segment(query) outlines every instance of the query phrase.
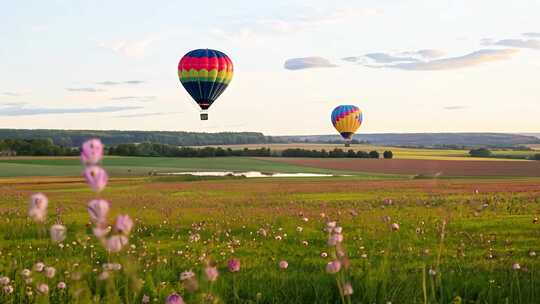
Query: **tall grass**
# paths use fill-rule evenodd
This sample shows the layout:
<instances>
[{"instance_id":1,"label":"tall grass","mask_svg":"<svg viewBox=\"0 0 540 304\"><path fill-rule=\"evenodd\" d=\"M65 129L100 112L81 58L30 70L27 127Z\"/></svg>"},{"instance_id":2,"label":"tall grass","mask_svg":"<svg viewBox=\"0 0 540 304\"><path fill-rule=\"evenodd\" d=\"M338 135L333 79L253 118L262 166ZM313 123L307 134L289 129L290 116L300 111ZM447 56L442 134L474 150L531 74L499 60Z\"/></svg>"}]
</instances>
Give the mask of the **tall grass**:
<instances>
[{"instance_id":1,"label":"tall grass","mask_svg":"<svg viewBox=\"0 0 540 304\"><path fill-rule=\"evenodd\" d=\"M426 187L426 181L377 182L368 187L355 187L357 180L322 181L318 180L250 181L233 179L217 181L157 181L133 180L113 181L103 195L111 200L114 214L129 213L137 222L128 247L121 253L111 254L95 239L87 222L86 203L94 195L79 183L31 185L21 182L0 189L0 276L8 276L14 289L12 293L0 291L0 303L141 303L146 295L152 303L164 303L167 296L174 292L181 294L187 303L215 302L228 303L339 303L344 301L336 276L324 272L332 252L327 244L326 221L335 220L343 226L344 244L351 263L346 279L351 282L354 292L349 299L354 303L539 303L538 258L531 253L540 251L539 230L533 219L540 211L540 188L525 180L477 194L470 190L470 181L459 181ZM48 193L50 201L48 225L60 219L68 229L68 238L60 244L52 243L42 228L26 218L26 199L34 190ZM32 282L26 282L20 271L32 268L38 261L58 269L55 278L45 278L42 272L32 271ZM180 273L192 269L200 286L196 292L189 292L180 280ZM216 282L209 283L203 271L209 258L217 265L220 274ZM227 269L227 261L234 257L241 261L241 270L233 275ZM105 263L119 263L122 269L111 271L108 278L100 277ZM36 288L40 282L50 286L49 294L40 294ZM288 269L279 269L280 260L288 260ZM67 289L57 289L58 282L66 282ZM399 223L399 230L392 230L390 223ZM521 269L512 269L517 262Z\"/></svg>"}]
</instances>

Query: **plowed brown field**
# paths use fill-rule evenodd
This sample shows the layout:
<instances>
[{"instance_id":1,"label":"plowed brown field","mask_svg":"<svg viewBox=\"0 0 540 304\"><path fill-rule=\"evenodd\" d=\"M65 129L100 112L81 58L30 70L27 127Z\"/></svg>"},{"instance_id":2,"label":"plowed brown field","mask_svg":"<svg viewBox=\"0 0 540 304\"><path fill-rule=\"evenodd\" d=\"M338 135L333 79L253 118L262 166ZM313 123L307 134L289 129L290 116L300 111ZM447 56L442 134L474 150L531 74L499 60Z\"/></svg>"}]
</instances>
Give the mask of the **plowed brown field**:
<instances>
[{"instance_id":1,"label":"plowed brown field","mask_svg":"<svg viewBox=\"0 0 540 304\"><path fill-rule=\"evenodd\" d=\"M304 158L266 158L273 161L297 165L320 168L342 170L396 174L407 174L414 175L418 174L431 175L454 176L507 176L540 177L540 161L524 161L520 162L512 161L470 161L436 160L394 159L389 160L377 159L326 159Z\"/></svg>"}]
</instances>

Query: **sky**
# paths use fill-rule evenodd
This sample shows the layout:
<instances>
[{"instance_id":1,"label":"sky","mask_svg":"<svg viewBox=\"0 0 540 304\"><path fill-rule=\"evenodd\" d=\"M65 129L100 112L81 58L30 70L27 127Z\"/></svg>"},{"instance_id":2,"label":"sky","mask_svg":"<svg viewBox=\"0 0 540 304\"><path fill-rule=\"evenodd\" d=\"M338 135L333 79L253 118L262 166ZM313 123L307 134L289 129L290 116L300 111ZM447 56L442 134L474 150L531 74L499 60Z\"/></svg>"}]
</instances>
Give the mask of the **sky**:
<instances>
[{"instance_id":1,"label":"sky","mask_svg":"<svg viewBox=\"0 0 540 304\"><path fill-rule=\"evenodd\" d=\"M363 133L442 132L540 132L540 0L489 1L479 0L421 0L310 1L288 0L259 1L243 0L213 1L125 1L23 0L2 2L0 36L0 128L205 131L256 131L271 135L331 134L335 132L330 121L330 112L339 104L355 104L364 112ZM181 85L177 76L178 61L187 52L198 47L222 50L233 60L235 71L231 84L210 109L209 121L200 121L198 107Z\"/></svg>"}]
</instances>

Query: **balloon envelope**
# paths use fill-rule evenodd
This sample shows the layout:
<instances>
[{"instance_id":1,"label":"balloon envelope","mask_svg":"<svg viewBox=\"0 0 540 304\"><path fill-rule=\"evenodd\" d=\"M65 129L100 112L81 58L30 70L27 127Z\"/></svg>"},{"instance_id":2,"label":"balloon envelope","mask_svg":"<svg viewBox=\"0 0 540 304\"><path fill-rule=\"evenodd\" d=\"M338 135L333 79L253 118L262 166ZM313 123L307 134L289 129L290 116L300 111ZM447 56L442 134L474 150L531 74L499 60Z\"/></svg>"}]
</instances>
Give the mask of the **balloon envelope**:
<instances>
[{"instance_id":1,"label":"balloon envelope","mask_svg":"<svg viewBox=\"0 0 540 304\"><path fill-rule=\"evenodd\" d=\"M233 73L233 63L227 55L220 51L209 49L199 49L188 52L181 60L178 65L178 74L180 82L192 97L203 110L207 110L212 104L225 90L232 79Z\"/></svg>"},{"instance_id":2,"label":"balloon envelope","mask_svg":"<svg viewBox=\"0 0 540 304\"><path fill-rule=\"evenodd\" d=\"M331 119L332 123L336 129L341 135L345 140L351 140L354 133L358 130L362 123L363 119L363 115L360 109L353 105L340 105L333 110L331 115Z\"/></svg>"}]
</instances>

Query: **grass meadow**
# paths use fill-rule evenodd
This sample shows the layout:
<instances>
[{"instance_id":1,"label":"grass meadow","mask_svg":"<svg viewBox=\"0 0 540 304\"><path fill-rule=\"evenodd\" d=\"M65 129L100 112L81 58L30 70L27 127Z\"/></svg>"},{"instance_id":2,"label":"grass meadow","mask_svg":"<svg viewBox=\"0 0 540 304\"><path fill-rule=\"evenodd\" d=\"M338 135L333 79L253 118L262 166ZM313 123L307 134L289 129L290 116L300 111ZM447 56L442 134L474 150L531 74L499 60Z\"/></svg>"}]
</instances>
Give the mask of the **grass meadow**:
<instances>
[{"instance_id":1,"label":"grass meadow","mask_svg":"<svg viewBox=\"0 0 540 304\"><path fill-rule=\"evenodd\" d=\"M127 248L119 253L109 253L93 235L86 205L95 195L80 177L66 177L82 170L72 159L2 161L0 165L3 169L11 167L20 177L2 179L0 183L0 275L9 278L9 283L0 294L0 303L165 303L167 296L174 292L181 294L186 303L540 303L540 264L535 253L540 252L540 229L535 218L540 212L540 179L473 179L413 180L397 176L361 176L318 178L253 179L223 178L209 180L180 177L131 177L123 174L127 168L134 170L138 159L106 158L103 165L115 176L98 196L111 202L111 219L118 214L129 214L135 223ZM219 164L240 169L249 161L265 170L306 172L306 168L273 164L252 160L230 158L208 165L208 160L150 159L151 167L187 166L182 169L217 169ZM38 191L49 197L49 213L45 224L35 224L27 216L28 197ZM343 242L340 248L328 245L327 223L334 221L342 228ZM54 222L67 226L67 238L60 243L52 242L47 231ZM338 257L343 261L343 269L336 274L327 273L327 264ZM215 281L209 281L204 269L210 264L216 266L219 274ZM233 258L240 260L240 271L230 272L226 263ZM65 177L23 177L53 169L54 173ZM39 268L39 262L56 270L54 277L48 277ZM354 293L342 297L343 283L350 283ZM181 281L181 273L191 270L194 274L193 279ZM39 290L42 283L50 287L46 293ZM279 266L281 260L289 263L286 269ZM5 291L9 284L13 289L11 293ZM57 287L60 282L65 283L65 288Z\"/></svg>"},{"instance_id":2,"label":"grass meadow","mask_svg":"<svg viewBox=\"0 0 540 304\"><path fill-rule=\"evenodd\" d=\"M108 157L103 160L103 165L112 176L130 176L135 177L147 175L151 172L214 171L255 171L275 173L312 173L345 174L352 173L347 171L340 171L279 163L262 158L236 157L192 158L148 157ZM13 158L0 158L0 177L47 176L81 176L81 166L79 157L15 157ZM355 176L359 177L364 176L368 178L378 178L399 177L399 175L372 174L365 174L354 172Z\"/></svg>"}]
</instances>

